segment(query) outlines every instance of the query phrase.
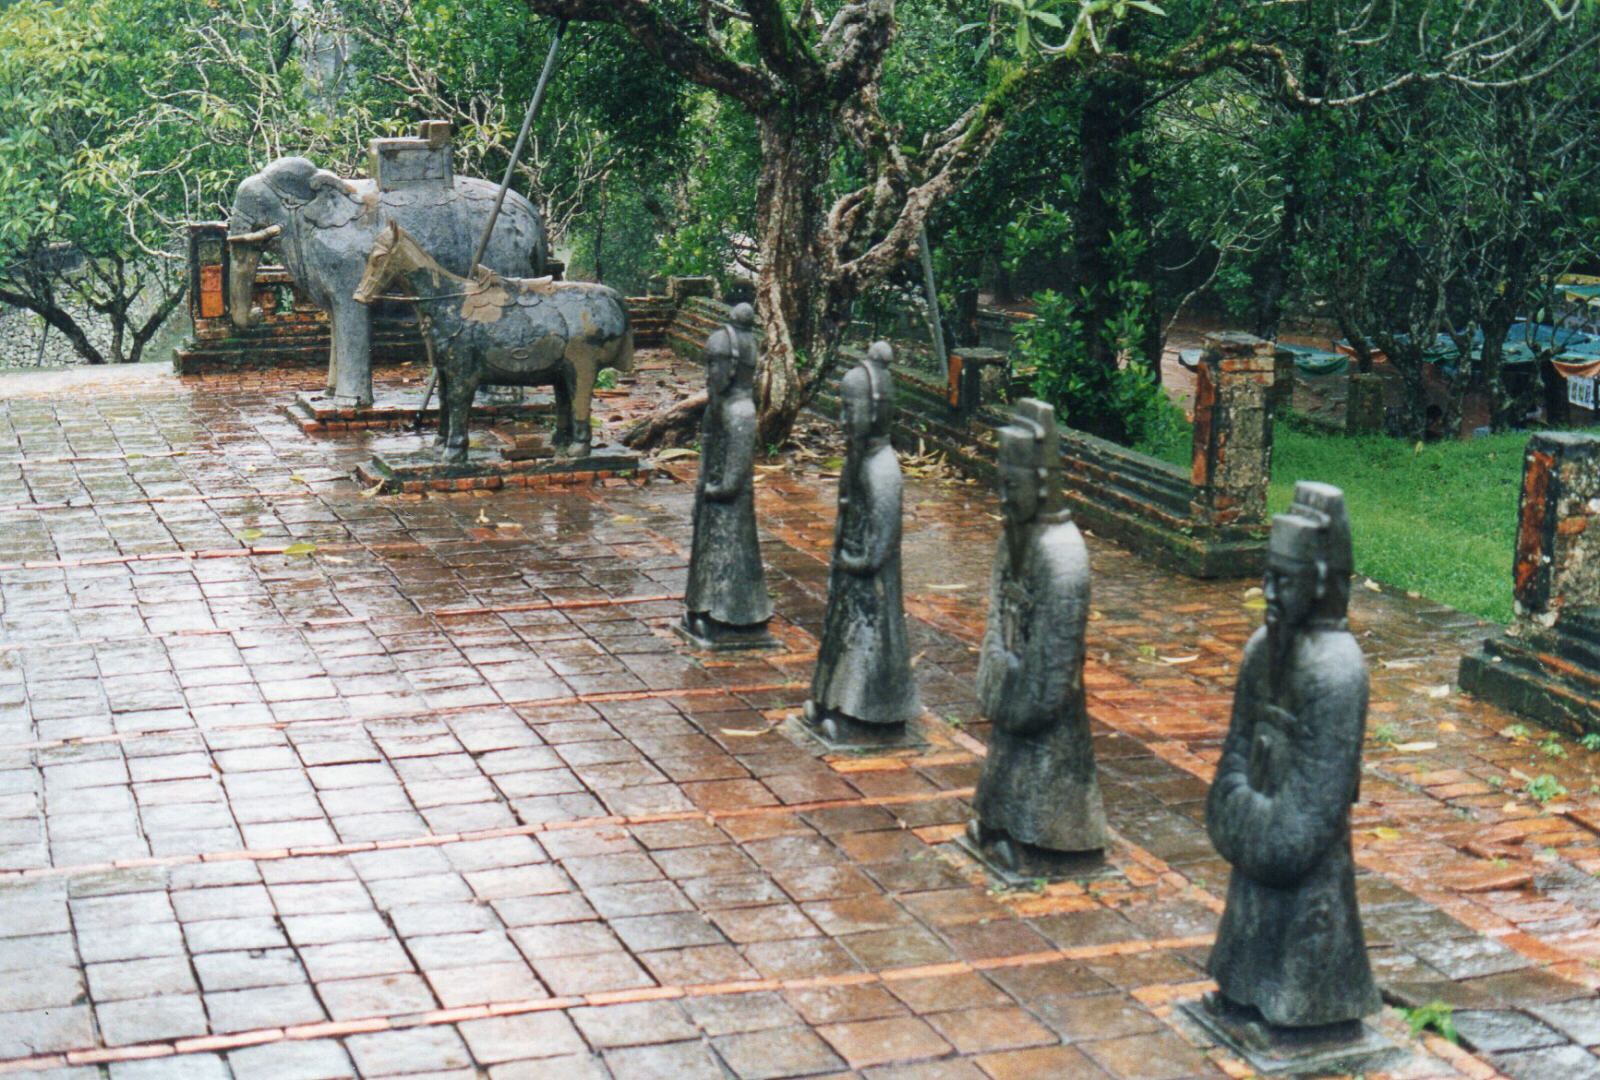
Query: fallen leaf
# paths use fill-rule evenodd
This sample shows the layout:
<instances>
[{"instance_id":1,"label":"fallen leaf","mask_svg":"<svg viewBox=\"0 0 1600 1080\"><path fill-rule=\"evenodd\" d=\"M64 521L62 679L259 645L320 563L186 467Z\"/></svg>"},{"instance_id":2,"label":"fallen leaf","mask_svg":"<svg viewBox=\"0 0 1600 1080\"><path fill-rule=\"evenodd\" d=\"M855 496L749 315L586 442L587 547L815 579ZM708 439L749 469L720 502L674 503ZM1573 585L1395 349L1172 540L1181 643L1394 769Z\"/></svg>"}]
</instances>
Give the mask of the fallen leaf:
<instances>
[{"instance_id":1,"label":"fallen leaf","mask_svg":"<svg viewBox=\"0 0 1600 1080\"><path fill-rule=\"evenodd\" d=\"M1457 726L1451 721L1446 720L1440 722L1437 726L1437 730L1442 733L1453 733L1458 730Z\"/></svg>"},{"instance_id":2,"label":"fallen leaf","mask_svg":"<svg viewBox=\"0 0 1600 1080\"><path fill-rule=\"evenodd\" d=\"M1368 578L1363 581L1363 587L1371 591L1377 592L1381 592L1381 585L1371 578Z\"/></svg>"},{"instance_id":3,"label":"fallen leaf","mask_svg":"<svg viewBox=\"0 0 1600 1080\"><path fill-rule=\"evenodd\" d=\"M933 590L946 591L960 591L968 588L968 584L935 584L927 587Z\"/></svg>"},{"instance_id":4,"label":"fallen leaf","mask_svg":"<svg viewBox=\"0 0 1600 1080\"><path fill-rule=\"evenodd\" d=\"M914 668L926 655L926 650L918 653L910 662L910 666Z\"/></svg>"},{"instance_id":5,"label":"fallen leaf","mask_svg":"<svg viewBox=\"0 0 1600 1080\"><path fill-rule=\"evenodd\" d=\"M303 475L296 473L298 474L293 474L289 477L289 481L292 482L304 484L309 484L309 482Z\"/></svg>"},{"instance_id":6,"label":"fallen leaf","mask_svg":"<svg viewBox=\"0 0 1600 1080\"><path fill-rule=\"evenodd\" d=\"M475 524L482 525L490 525L491 521L487 515L485 509L481 508L478 516L475 520Z\"/></svg>"},{"instance_id":7,"label":"fallen leaf","mask_svg":"<svg viewBox=\"0 0 1600 1080\"><path fill-rule=\"evenodd\" d=\"M1246 589L1243 595L1246 598L1259 597L1263 595L1262 587L1256 586Z\"/></svg>"},{"instance_id":8,"label":"fallen leaf","mask_svg":"<svg viewBox=\"0 0 1600 1080\"><path fill-rule=\"evenodd\" d=\"M721 733L728 736L737 737L751 737L763 735L770 729L740 729L720 728Z\"/></svg>"},{"instance_id":9,"label":"fallen leaf","mask_svg":"<svg viewBox=\"0 0 1600 1080\"><path fill-rule=\"evenodd\" d=\"M238 534L241 540L247 542L258 540L263 536L263 532L259 529L252 528L243 530Z\"/></svg>"},{"instance_id":10,"label":"fallen leaf","mask_svg":"<svg viewBox=\"0 0 1600 1080\"><path fill-rule=\"evenodd\" d=\"M637 522L638 518L632 515L626 514L620 514L615 516L611 519L613 523L624 524Z\"/></svg>"},{"instance_id":11,"label":"fallen leaf","mask_svg":"<svg viewBox=\"0 0 1600 1080\"><path fill-rule=\"evenodd\" d=\"M364 489L359 493L362 498L371 498L383 493L386 481L380 480L370 488Z\"/></svg>"},{"instance_id":12,"label":"fallen leaf","mask_svg":"<svg viewBox=\"0 0 1600 1080\"><path fill-rule=\"evenodd\" d=\"M284 554L289 555L308 555L316 550L316 544L306 541L301 541L290 545L284 549Z\"/></svg>"},{"instance_id":13,"label":"fallen leaf","mask_svg":"<svg viewBox=\"0 0 1600 1080\"><path fill-rule=\"evenodd\" d=\"M1436 749L1438 745L1437 742L1429 741L1417 741L1404 743L1394 744L1393 749L1398 752L1421 752Z\"/></svg>"},{"instance_id":14,"label":"fallen leaf","mask_svg":"<svg viewBox=\"0 0 1600 1080\"><path fill-rule=\"evenodd\" d=\"M656 455L657 461L669 461L687 457L699 457L699 451L691 448L680 447L663 450Z\"/></svg>"},{"instance_id":15,"label":"fallen leaf","mask_svg":"<svg viewBox=\"0 0 1600 1080\"><path fill-rule=\"evenodd\" d=\"M333 555L323 555L323 562L347 564L353 561L347 558Z\"/></svg>"},{"instance_id":16,"label":"fallen leaf","mask_svg":"<svg viewBox=\"0 0 1600 1080\"><path fill-rule=\"evenodd\" d=\"M1252 610L1264 610L1266 607L1266 601L1262 596L1257 596L1245 600L1242 605L1244 608Z\"/></svg>"},{"instance_id":17,"label":"fallen leaf","mask_svg":"<svg viewBox=\"0 0 1600 1080\"><path fill-rule=\"evenodd\" d=\"M1398 830L1391 827L1378 827L1367 831L1370 835L1377 839L1385 841L1391 841L1401 839L1402 833Z\"/></svg>"},{"instance_id":18,"label":"fallen leaf","mask_svg":"<svg viewBox=\"0 0 1600 1080\"><path fill-rule=\"evenodd\" d=\"M1178 665L1190 663L1198 659L1200 654L1196 653L1191 655L1175 657L1159 656L1158 659L1170 665Z\"/></svg>"}]
</instances>

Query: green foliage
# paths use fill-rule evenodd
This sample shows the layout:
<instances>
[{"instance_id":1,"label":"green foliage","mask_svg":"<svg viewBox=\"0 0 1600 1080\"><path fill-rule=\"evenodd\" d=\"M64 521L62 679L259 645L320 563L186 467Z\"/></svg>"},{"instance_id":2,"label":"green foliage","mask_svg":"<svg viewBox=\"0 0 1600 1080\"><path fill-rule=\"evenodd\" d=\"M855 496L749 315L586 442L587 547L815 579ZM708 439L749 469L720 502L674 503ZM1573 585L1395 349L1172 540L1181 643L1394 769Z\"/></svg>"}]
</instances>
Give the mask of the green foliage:
<instances>
[{"instance_id":1,"label":"green foliage","mask_svg":"<svg viewBox=\"0 0 1600 1080\"><path fill-rule=\"evenodd\" d=\"M1525 782L1522 790L1528 797L1541 804L1568 794L1568 790L1552 774L1542 774Z\"/></svg>"},{"instance_id":2,"label":"green foliage","mask_svg":"<svg viewBox=\"0 0 1600 1080\"><path fill-rule=\"evenodd\" d=\"M1600 751L1600 733L1590 732L1580 737L1579 742L1586 749L1592 751Z\"/></svg>"},{"instance_id":3,"label":"green foliage","mask_svg":"<svg viewBox=\"0 0 1600 1080\"><path fill-rule=\"evenodd\" d=\"M1428 444L1417 454L1412 445L1381 436L1352 438L1315 433L1281 422L1276 426L1269 508L1275 511L1288 507L1296 479L1325 478L1343 487L1351 517L1357 573L1504 624L1511 620L1510 560L1514 545L1524 435L1509 434L1471 441Z\"/></svg>"},{"instance_id":4,"label":"green foliage","mask_svg":"<svg viewBox=\"0 0 1600 1080\"><path fill-rule=\"evenodd\" d=\"M1568 752L1558 736L1552 734L1540 742L1539 747L1540 752L1549 757L1560 759L1568 757Z\"/></svg>"},{"instance_id":5,"label":"green foliage","mask_svg":"<svg viewBox=\"0 0 1600 1080\"><path fill-rule=\"evenodd\" d=\"M597 375L595 382L595 389L608 390L615 389L618 384L618 372L612 368L604 368Z\"/></svg>"},{"instance_id":6,"label":"green foliage","mask_svg":"<svg viewBox=\"0 0 1600 1080\"><path fill-rule=\"evenodd\" d=\"M1412 1036L1416 1037L1426 1030L1432 1030L1453 1043L1458 1041L1458 1034L1452 1019L1453 1007L1438 1000L1434 1000L1415 1008L1402 1008L1398 1010L1407 1023Z\"/></svg>"},{"instance_id":7,"label":"green foliage","mask_svg":"<svg viewBox=\"0 0 1600 1080\"><path fill-rule=\"evenodd\" d=\"M1130 326L1126 323L1112 329L1119 337L1123 363L1112 370L1090 359L1077 303L1050 290L1035 295L1035 317L1018 326L1017 343L1024 361L1035 369L1033 391L1057 407L1059 419L1069 426L1130 446L1170 443L1182 416L1175 422L1172 407L1148 365L1131 351Z\"/></svg>"}]
</instances>

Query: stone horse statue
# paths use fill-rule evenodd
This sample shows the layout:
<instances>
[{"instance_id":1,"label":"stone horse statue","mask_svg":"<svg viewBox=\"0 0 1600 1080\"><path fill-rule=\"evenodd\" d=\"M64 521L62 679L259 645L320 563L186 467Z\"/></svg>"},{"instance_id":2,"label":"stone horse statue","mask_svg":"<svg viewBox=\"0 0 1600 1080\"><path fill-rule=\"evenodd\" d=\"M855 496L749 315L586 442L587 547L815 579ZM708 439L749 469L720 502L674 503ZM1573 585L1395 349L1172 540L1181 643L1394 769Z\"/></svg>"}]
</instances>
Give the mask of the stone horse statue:
<instances>
[{"instance_id":1,"label":"stone horse statue","mask_svg":"<svg viewBox=\"0 0 1600 1080\"><path fill-rule=\"evenodd\" d=\"M597 374L607 366L624 372L632 368L633 338L626 305L618 292L600 284L503 277L481 266L470 279L450 273L426 253L405 229L392 221L379 231L353 299L366 305L378 300L390 283L401 278L411 287L439 376L442 411L438 440L444 461L463 462L467 459L469 410L478 385L553 385L557 405L554 442L561 455L587 457L591 440L590 405Z\"/></svg>"}]
</instances>

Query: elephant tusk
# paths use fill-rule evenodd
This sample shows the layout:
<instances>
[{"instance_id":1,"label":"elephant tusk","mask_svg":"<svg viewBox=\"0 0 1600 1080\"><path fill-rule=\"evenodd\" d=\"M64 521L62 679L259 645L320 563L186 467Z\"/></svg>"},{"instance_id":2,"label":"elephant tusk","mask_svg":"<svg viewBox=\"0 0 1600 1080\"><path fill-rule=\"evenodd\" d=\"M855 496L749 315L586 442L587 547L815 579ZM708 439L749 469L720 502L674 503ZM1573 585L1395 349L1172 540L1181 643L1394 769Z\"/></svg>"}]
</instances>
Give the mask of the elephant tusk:
<instances>
[{"instance_id":1,"label":"elephant tusk","mask_svg":"<svg viewBox=\"0 0 1600 1080\"><path fill-rule=\"evenodd\" d=\"M282 225L273 224L252 232L227 236L227 243L234 244L253 245L265 243L282 233Z\"/></svg>"}]
</instances>

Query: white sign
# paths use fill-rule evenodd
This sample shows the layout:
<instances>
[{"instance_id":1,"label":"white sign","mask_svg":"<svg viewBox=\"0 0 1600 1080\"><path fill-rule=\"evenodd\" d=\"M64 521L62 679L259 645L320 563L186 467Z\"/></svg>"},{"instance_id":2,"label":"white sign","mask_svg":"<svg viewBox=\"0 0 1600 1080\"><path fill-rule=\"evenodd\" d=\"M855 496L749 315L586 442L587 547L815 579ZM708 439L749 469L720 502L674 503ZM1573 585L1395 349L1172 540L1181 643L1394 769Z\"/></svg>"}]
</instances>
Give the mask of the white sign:
<instances>
[{"instance_id":1,"label":"white sign","mask_svg":"<svg viewBox=\"0 0 1600 1080\"><path fill-rule=\"evenodd\" d=\"M1597 409L1596 377L1569 376L1567 380L1568 386L1568 400L1570 404L1577 405L1587 409L1593 410Z\"/></svg>"}]
</instances>

